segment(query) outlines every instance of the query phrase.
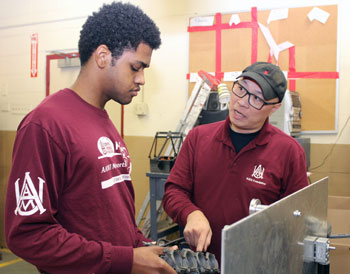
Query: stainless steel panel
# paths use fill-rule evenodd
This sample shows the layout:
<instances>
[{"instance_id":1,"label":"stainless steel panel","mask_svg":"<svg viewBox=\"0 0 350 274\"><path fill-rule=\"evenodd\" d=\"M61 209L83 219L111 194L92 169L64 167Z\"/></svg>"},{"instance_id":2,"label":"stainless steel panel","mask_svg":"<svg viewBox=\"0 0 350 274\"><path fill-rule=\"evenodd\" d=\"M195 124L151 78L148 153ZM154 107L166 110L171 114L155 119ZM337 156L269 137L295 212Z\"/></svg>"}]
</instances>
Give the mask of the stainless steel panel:
<instances>
[{"instance_id":1,"label":"stainless steel panel","mask_svg":"<svg viewBox=\"0 0 350 274\"><path fill-rule=\"evenodd\" d=\"M225 226L222 232L221 273L228 274L232 274L236 273L243 274L250 273L248 274L260 273L258 274L311 273L306 269L313 269L312 265L303 263L303 258L304 250L303 243L304 239L307 235L312 236L327 237L327 214L328 192L328 177L325 178L306 187L281 200L274 203L264 209L245 218L229 226Z\"/></svg>"}]
</instances>

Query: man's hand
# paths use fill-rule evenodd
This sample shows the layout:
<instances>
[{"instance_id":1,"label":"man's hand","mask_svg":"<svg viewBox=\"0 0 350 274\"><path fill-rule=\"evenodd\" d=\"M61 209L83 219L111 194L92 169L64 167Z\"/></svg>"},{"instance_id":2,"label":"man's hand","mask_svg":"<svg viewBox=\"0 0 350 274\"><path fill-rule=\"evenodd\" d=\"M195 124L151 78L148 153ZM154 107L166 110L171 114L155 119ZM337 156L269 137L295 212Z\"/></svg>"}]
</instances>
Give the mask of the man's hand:
<instances>
[{"instance_id":1,"label":"man's hand","mask_svg":"<svg viewBox=\"0 0 350 274\"><path fill-rule=\"evenodd\" d=\"M164 248L159 246L152 246L148 247L144 247L134 248L133 264L131 273L144 274L149 273L149 274L153 273L160 274L176 274L176 272L166 261L159 257L159 255L162 255Z\"/></svg>"},{"instance_id":2,"label":"man's hand","mask_svg":"<svg viewBox=\"0 0 350 274\"><path fill-rule=\"evenodd\" d=\"M197 251L206 251L211 242L212 232L209 222L203 213L199 210L195 210L188 215L186 225L184 229L184 236L186 241L191 247Z\"/></svg>"}]
</instances>

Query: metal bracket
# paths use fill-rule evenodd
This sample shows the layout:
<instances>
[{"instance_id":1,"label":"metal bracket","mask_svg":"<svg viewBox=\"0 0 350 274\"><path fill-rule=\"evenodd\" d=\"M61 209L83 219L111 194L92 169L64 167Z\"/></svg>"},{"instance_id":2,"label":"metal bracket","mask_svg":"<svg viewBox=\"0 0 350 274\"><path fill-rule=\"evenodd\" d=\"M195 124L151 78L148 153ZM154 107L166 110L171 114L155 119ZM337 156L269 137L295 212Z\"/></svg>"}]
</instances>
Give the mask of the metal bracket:
<instances>
[{"instance_id":1,"label":"metal bracket","mask_svg":"<svg viewBox=\"0 0 350 274\"><path fill-rule=\"evenodd\" d=\"M328 238L311 236L307 236L304 240L304 261L307 262L315 262L324 265L328 265L329 263L329 250L333 250L336 248L331 246L330 247L330 242Z\"/></svg>"}]
</instances>

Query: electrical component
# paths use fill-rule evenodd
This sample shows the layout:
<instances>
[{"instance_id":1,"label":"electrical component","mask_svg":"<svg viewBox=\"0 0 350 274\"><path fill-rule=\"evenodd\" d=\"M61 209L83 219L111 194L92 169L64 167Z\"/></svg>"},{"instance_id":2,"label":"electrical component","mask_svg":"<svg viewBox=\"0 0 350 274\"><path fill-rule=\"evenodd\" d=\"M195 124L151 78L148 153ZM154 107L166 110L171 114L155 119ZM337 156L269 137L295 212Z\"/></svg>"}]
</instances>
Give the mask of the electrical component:
<instances>
[{"instance_id":1,"label":"electrical component","mask_svg":"<svg viewBox=\"0 0 350 274\"><path fill-rule=\"evenodd\" d=\"M222 104L226 104L229 103L230 99L231 96L226 84L224 83L222 83L218 85L219 102Z\"/></svg>"},{"instance_id":2,"label":"electrical component","mask_svg":"<svg viewBox=\"0 0 350 274\"><path fill-rule=\"evenodd\" d=\"M148 114L149 110L148 112L148 107L147 103L143 102L136 102L135 105L135 113L140 116L144 116Z\"/></svg>"}]
</instances>

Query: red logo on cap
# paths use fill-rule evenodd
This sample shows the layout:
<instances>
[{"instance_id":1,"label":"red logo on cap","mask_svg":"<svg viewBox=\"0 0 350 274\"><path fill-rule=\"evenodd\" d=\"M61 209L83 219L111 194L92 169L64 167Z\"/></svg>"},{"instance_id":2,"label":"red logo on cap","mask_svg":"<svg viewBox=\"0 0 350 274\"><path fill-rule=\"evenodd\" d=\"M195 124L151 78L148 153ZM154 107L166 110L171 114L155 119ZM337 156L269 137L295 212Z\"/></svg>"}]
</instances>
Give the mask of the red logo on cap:
<instances>
[{"instance_id":1,"label":"red logo on cap","mask_svg":"<svg viewBox=\"0 0 350 274\"><path fill-rule=\"evenodd\" d=\"M265 70L264 73L266 75L270 72L267 70Z\"/></svg>"}]
</instances>

